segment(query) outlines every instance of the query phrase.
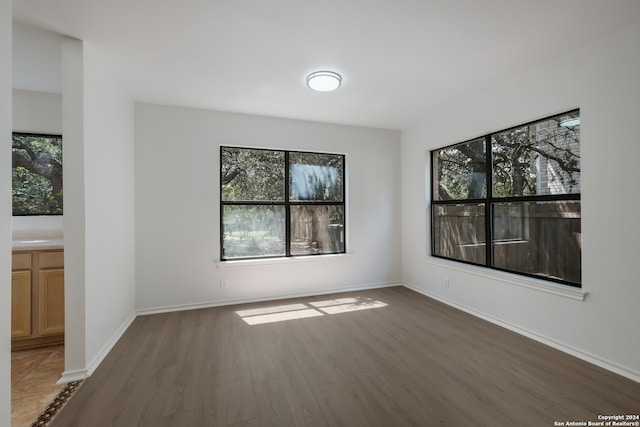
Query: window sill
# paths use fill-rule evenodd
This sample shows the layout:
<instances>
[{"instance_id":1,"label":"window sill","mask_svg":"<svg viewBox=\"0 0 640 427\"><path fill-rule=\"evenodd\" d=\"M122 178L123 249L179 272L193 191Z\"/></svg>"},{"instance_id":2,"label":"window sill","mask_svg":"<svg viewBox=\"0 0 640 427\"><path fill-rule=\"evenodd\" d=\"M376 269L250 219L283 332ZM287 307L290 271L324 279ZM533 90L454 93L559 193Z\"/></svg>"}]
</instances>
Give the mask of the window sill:
<instances>
[{"instance_id":1,"label":"window sill","mask_svg":"<svg viewBox=\"0 0 640 427\"><path fill-rule=\"evenodd\" d=\"M461 264L451 261L428 258L423 261L426 264L432 265L466 273L471 273L478 276L539 291L556 295L580 301L584 301L588 293L582 289L569 286L532 278L528 278L508 273L495 270L489 270L471 265Z\"/></svg>"},{"instance_id":2,"label":"window sill","mask_svg":"<svg viewBox=\"0 0 640 427\"><path fill-rule=\"evenodd\" d=\"M351 254L348 253L344 254L336 254L318 255L304 256L288 257L274 258L256 259L234 260L224 260L226 261L216 260L215 262L218 269L225 268L250 267L259 266L285 264L292 264L312 262L322 262L350 258Z\"/></svg>"}]
</instances>

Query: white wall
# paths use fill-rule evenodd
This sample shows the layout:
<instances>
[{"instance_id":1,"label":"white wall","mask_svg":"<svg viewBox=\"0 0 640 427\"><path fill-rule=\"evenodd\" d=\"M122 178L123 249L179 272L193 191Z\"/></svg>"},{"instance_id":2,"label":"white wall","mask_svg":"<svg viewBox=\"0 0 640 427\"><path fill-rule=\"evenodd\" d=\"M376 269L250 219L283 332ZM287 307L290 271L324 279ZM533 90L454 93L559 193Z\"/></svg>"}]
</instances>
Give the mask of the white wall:
<instances>
[{"instance_id":1,"label":"white wall","mask_svg":"<svg viewBox=\"0 0 640 427\"><path fill-rule=\"evenodd\" d=\"M65 254L65 371L62 378L73 380L86 376L86 367L85 288L85 227L84 128L84 89L83 66L83 43L79 39L63 38L61 47L62 65L62 90L64 95L62 99L63 121L63 155Z\"/></svg>"},{"instance_id":2,"label":"white wall","mask_svg":"<svg viewBox=\"0 0 640 427\"><path fill-rule=\"evenodd\" d=\"M13 21L13 89L51 93L62 93L62 59L60 53L60 47L62 43L62 35L36 26L19 21Z\"/></svg>"},{"instance_id":3,"label":"white wall","mask_svg":"<svg viewBox=\"0 0 640 427\"><path fill-rule=\"evenodd\" d=\"M137 290L136 305L139 310L161 309L167 307L207 305L221 302L279 297L289 295L333 291L346 288L396 283L401 281L400 232L399 139L397 132L191 109L136 104L136 275ZM347 256L313 257L303 262L288 260L284 262L256 261L244 266L218 268L214 261L219 259L219 145L229 145L333 152L346 154L347 193ZM228 280L229 288L220 290L220 279Z\"/></svg>"},{"instance_id":4,"label":"white wall","mask_svg":"<svg viewBox=\"0 0 640 427\"><path fill-rule=\"evenodd\" d=\"M134 197L134 114L133 103L124 90L106 55L91 43L84 43L84 157L85 265L86 354L89 373L94 369L134 317L135 295L135 230Z\"/></svg>"},{"instance_id":5,"label":"white wall","mask_svg":"<svg viewBox=\"0 0 640 427\"><path fill-rule=\"evenodd\" d=\"M10 354L11 306L11 197L11 150L12 108L12 0L0 0L0 58L4 58L0 62L0 425L9 427L11 410L10 374L11 360Z\"/></svg>"},{"instance_id":6,"label":"white wall","mask_svg":"<svg viewBox=\"0 0 640 427\"><path fill-rule=\"evenodd\" d=\"M63 99L65 191L65 285L66 325L65 372L62 379L66 381L90 375L134 317L135 281L134 185L133 104L126 94L102 53L92 45L66 37L63 42Z\"/></svg>"},{"instance_id":7,"label":"white wall","mask_svg":"<svg viewBox=\"0 0 640 427\"><path fill-rule=\"evenodd\" d=\"M12 105L13 115L13 131L20 132L27 132L53 134L62 134L62 98L61 94L28 91L22 90L13 90L13 101Z\"/></svg>"},{"instance_id":8,"label":"white wall","mask_svg":"<svg viewBox=\"0 0 640 427\"><path fill-rule=\"evenodd\" d=\"M637 270L640 236L637 213L640 209L637 186L637 172L640 155L640 128L637 123L640 112L640 26L617 34L589 48L539 67L522 76L481 93L473 94L425 117L424 121L403 133L402 148L403 275L405 283L423 292L487 317L640 381L640 342L638 312L640 297L640 276ZM428 195L429 181L427 151L576 107L581 108L583 288L588 294L585 301L578 301L508 283L511 276L483 270L482 276L473 268L429 258ZM445 277L450 279L450 289L442 285Z\"/></svg>"}]
</instances>

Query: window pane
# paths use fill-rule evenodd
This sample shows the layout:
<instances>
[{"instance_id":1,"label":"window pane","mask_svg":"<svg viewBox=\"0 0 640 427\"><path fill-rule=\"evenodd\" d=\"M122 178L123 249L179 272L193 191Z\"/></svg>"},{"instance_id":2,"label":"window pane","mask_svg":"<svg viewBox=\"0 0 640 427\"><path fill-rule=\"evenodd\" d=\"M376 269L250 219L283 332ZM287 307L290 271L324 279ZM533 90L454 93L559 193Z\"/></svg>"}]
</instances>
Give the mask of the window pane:
<instances>
[{"instance_id":1,"label":"window pane","mask_svg":"<svg viewBox=\"0 0 640 427\"><path fill-rule=\"evenodd\" d=\"M285 173L284 158L284 152L278 151L236 148L232 147L221 147L221 195L223 201L283 201L285 192L284 177Z\"/></svg>"},{"instance_id":2,"label":"window pane","mask_svg":"<svg viewBox=\"0 0 640 427\"><path fill-rule=\"evenodd\" d=\"M573 194L580 193L580 120L578 111L498 133L492 135L493 180L493 197L506 197L540 195Z\"/></svg>"},{"instance_id":3,"label":"window pane","mask_svg":"<svg viewBox=\"0 0 640 427\"><path fill-rule=\"evenodd\" d=\"M485 204L459 204L457 205L433 205L433 255L441 256L458 260L481 264L486 264L485 214Z\"/></svg>"},{"instance_id":4,"label":"window pane","mask_svg":"<svg viewBox=\"0 0 640 427\"><path fill-rule=\"evenodd\" d=\"M499 242L516 240L522 240L525 234L524 227L525 217L524 208L524 204L518 203L499 203L493 205L493 242Z\"/></svg>"},{"instance_id":5,"label":"window pane","mask_svg":"<svg viewBox=\"0 0 640 427\"><path fill-rule=\"evenodd\" d=\"M223 209L223 258L227 259L234 258L268 256L281 256L285 254L285 206L258 206L236 205L225 205Z\"/></svg>"},{"instance_id":6,"label":"window pane","mask_svg":"<svg viewBox=\"0 0 640 427\"><path fill-rule=\"evenodd\" d=\"M580 284L581 280L581 205L579 201L551 202L498 203L493 206L494 218L494 230L498 231L498 235L506 230L511 230L510 239L494 239L493 246L494 267Z\"/></svg>"},{"instance_id":7,"label":"window pane","mask_svg":"<svg viewBox=\"0 0 640 427\"><path fill-rule=\"evenodd\" d=\"M13 156L12 175L12 193L13 215L48 215L52 214L59 215L63 214L63 182L62 159L62 138L58 136L27 134L15 133L12 139L12 152Z\"/></svg>"},{"instance_id":8,"label":"window pane","mask_svg":"<svg viewBox=\"0 0 640 427\"><path fill-rule=\"evenodd\" d=\"M295 201L322 201L343 202L343 190L344 156L340 155L309 153L290 153L290 194L290 200Z\"/></svg>"},{"instance_id":9,"label":"window pane","mask_svg":"<svg viewBox=\"0 0 640 427\"><path fill-rule=\"evenodd\" d=\"M432 152L433 160L433 186L434 200L450 200L473 199L486 197L486 150L484 137L475 140Z\"/></svg>"},{"instance_id":10,"label":"window pane","mask_svg":"<svg viewBox=\"0 0 640 427\"><path fill-rule=\"evenodd\" d=\"M344 207L335 205L295 205L291 207L291 255L302 255L332 253L344 253Z\"/></svg>"}]
</instances>

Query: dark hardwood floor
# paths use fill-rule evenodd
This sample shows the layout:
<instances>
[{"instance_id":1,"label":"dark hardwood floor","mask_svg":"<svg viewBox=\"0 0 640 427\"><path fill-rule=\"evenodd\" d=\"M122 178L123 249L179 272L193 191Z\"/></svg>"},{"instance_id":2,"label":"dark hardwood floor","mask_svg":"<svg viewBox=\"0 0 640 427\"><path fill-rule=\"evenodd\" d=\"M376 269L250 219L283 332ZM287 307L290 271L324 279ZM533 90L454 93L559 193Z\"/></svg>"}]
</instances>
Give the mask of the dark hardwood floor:
<instances>
[{"instance_id":1,"label":"dark hardwood floor","mask_svg":"<svg viewBox=\"0 0 640 427\"><path fill-rule=\"evenodd\" d=\"M385 426L553 426L555 421L598 421L598 415L637 414L640 410L640 384L607 371L401 287L170 313L138 317L92 376L88 378L50 425L54 427L86 426ZM270 323L263 323L283 316L300 318Z\"/></svg>"}]
</instances>

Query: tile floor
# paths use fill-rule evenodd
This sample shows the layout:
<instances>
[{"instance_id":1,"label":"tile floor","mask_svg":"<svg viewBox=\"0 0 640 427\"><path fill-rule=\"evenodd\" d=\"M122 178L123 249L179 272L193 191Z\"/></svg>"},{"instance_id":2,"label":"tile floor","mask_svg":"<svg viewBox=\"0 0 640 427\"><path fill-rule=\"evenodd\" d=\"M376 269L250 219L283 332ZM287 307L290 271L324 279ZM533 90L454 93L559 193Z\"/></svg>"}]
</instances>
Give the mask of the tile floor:
<instances>
[{"instance_id":1,"label":"tile floor","mask_svg":"<svg viewBox=\"0 0 640 427\"><path fill-rule=\"evenodd\" d=\"M11 422L12 427L29 427L66 385L57 385L56 383L64 369L64 345L59 345L27 350L12 351L11 384L11 401L12 407Z\"/></svg>"}]
</instances>

